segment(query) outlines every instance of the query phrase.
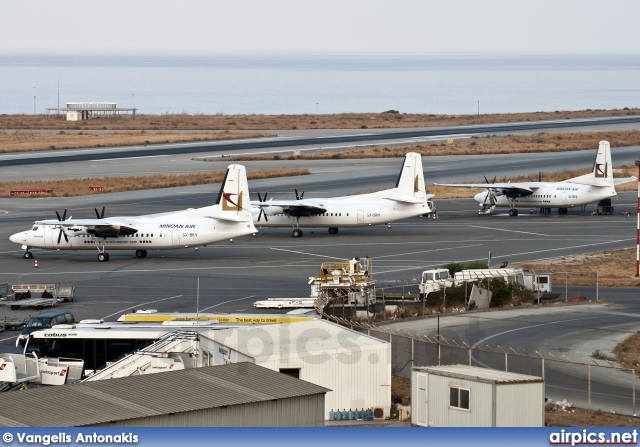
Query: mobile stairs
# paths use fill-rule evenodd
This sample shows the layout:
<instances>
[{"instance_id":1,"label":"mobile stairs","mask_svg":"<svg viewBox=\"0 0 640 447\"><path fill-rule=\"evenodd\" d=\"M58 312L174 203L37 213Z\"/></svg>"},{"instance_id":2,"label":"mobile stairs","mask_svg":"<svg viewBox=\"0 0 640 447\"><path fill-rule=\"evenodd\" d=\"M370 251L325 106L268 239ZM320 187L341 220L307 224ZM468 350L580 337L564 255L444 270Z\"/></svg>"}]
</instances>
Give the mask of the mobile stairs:
<instances>
[{"instance_id":1,"label":"mobile stairs","mask_svg":"<svg viewBox=\"0 0 640 447\"><path fill-rule=\"evenodd\" d=\"M185 365L181 355L193 356L197 351L198 345L198 336L196 332L182 331L176 331L164 335L154 342L132 353L123 356L108 364L104 367L86 376L81 382L96 381L130 376L185 369Z\"/></svg>"}]
</instances>

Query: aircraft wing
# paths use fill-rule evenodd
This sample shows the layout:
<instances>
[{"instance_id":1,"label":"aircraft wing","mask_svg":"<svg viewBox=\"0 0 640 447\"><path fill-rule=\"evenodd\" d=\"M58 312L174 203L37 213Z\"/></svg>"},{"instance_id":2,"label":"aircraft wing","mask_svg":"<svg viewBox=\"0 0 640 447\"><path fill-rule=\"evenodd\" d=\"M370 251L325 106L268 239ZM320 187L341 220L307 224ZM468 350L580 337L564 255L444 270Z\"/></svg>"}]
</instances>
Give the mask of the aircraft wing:
<instances>
[{"instance_id":1,"label":"aircraft wing","mask_svg":"<svg viewBox=\"0 0 640 447\"><path fill-rule=\"evenodd\" d=\"M540 187L534 183L494 183L486 184L488 183L478 184L452 184L434 183L434 186L456 187L473 188L477 188L507 191L511 194L522 194L527 195L531 194L534 190Z\"/></svg>"},{"instance_id":2,"label":"aircraft wing","mask_svg":"<svg viewBox=\"0 0 640 447\"><path fill-rule=\"evenodd\" d=\"M613 179L614 185L617 185L626 183L638 180L638 178L634 176L630 176L632 177L619 178L615 178Z\"/></svg>"},{"instance_id":3,"label":"aircraft wing","mask_svg":"<svg viewBox=\"0 0 640 447\"><path fill-rule=\"evenodd\" d=\"M402 203L413 204L423 203L423 200L416 199L412 197L405 198L399 197L401 198L395 197L388 197L385 199L391 200ZM436 196L434 195L436 194L427 194L426 196L426 200L428 200Z\"/></svg>"},{"instance_id":4,"label":"aircraft wing","mask_svg":"<svg viewBox=\"0 0 640 447\"><path fill-rule=\"evenodd\" d=\"M298 213L302 212L306 213L319 214L326 212L327 208L320 200L308 199L302 199L300 200L281 200L259 201L251 201L251 206L254 207L264 208L275 207L280 208L285 212L294 213Z\"/></svg>"},{"instance_id":5,"label":"aircraft wing","mask_svg":"<svg viewBox=\"0 0 640 447\"><path fill-rule=\"evenodd\" d=\"M135 224L127 219L108 218L98 219L79 219L75 220L71 218L63 221L53 219L38 221L37 224L49 225L53 225L64 228L64 232L69 235L93 234L98 236L111 235L121 235L134 234L138 231L135 227Z\"/></svg>"},{"instance_id":6,"label":"aircraft wing","mask_svg":"<svg viewBox=\"0 0 640 447\"><path fill-rule=\"evenodd\" d=\"M323 204L323 199L300 199L298 200L283 200L255 201L251 201L251 206L260 208L266 215L285 214L295 217L318 215L325 213L327 211L327 207Z\"/></svg>"}]
</instances>

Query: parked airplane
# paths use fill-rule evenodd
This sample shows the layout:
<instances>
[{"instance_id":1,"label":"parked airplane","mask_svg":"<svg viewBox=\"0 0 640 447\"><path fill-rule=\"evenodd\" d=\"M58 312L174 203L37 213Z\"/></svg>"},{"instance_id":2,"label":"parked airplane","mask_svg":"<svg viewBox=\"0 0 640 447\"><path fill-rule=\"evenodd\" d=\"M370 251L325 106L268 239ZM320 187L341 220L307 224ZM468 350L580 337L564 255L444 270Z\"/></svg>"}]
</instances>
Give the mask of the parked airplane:
<instances>
[{"instance_id":1,"label":"parked airplane","mask_svg":"<svg viewBox=\"0 0 640 447\"><path fill-rule=\"evenodd\" d=\"M383 224L420 215L432 213L435 209L433 202L429 201L433 194L426 194L420 153L407 153L395 188L368 194L330 198L304 199L296 194L297 200L267 200L267 194L263 197L259 196L260 201L252 201L254 224L261 227L280 227L293 226L292 237L302 237L303 231L299 228L318 227L328 227L329 234L337 234L339 227L356 227Z\"/></svg>"},{"instance_id":2,"label":"parked airplane","mask_svg":"<svg viewBox=\"0 0 640 447\"><path fill-rule=\"evenodd\" d=\"M110 260L106 250L134 250L137 258L147 257L147 249L164 250L203 246L231 238L254 233L256 230L253 224L250 209L243 207L249 196L245 167L241 165L229 165L215 204L201 208L141 216L104 217L104 207L101 215L96 208L97 219L78 219L66 218L66 209L62 217L56 212L59 220L48 220L36 221L31 229L11 236L10 240L21 245L26 250L23 257L28 259L33 257L30 248L36 248L59 250L89 250L98 248L98 261L103 262Z\"/></svg>"},{"instance_id":3,"label":"parked airplane","mask_svg":"<svg viewBox=\"0 0 640 447\"><path fill-rule=\"evenodd\" d=\"M510 207L509 216L518 216L517 204L527 207L548 208L559 208L559 214L566 214L569 208L593 203L616 195L615 185L635 181L638 177L613 178L610 143L602 140L599 145L591 173L559 182L531 182L476 184L454 184L434 183L434 185L450 187L485 188L482 192L475 195L474 199L480 203L479 214L488 214L497 207Z\"/></svg>"}]
</instances>

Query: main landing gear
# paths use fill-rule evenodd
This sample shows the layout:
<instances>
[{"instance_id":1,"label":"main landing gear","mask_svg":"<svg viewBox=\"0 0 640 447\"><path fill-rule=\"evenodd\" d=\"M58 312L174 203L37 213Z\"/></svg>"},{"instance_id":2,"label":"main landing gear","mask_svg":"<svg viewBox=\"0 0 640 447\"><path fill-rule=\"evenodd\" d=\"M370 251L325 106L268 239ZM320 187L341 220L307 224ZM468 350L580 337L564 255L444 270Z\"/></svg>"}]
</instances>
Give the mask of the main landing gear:
<instances>
[{"instance_id":1,"label":"main landing gear","mask_svg":"<svg viewBox=\"0 0 640 447\"><path fill-rule=\"evenodd\" d=\"M298 228L295 228L292 233L292 237L297 238L304 236L303 235L303 231Z\"/></svg>"},{"instance_id":2,"label":"main landing gear","mask_svg":"<svg viewBox=\"0 0 640 447\"><path fill-rule=\"evenodd\" d=\"M135 254L137 258L143 258L147 256L147 250L136 250Z\"/></svg>"},{"instance_id":3,"label":"main landing gear","mask_svg":"<svg viewBox=\"0 0 640 447\"><path fill-rule=\"evenodd\" d=\"M99 252L98 257L98 261L101 262L105 262L109 261L109 255L105 250L105 242L103 239L102 241L96 240L95 242L97 248Z\"/></svg>"},{"instance_id":4,"label":"main landing gear","mask_svg":"<svg viewBox=\"0 0 640 447\"><path fill-rule=\"evenodd\" d=\"M328 230L329 234L338 234L338 228L336 227L329 227Z\"/></svg>"},{"instance_id":5,"label":"main landing gear","mask_svg":"<svg viewBox=\"0 0 640 447\"><path fill-rule=\"evenodd\" d=\"M518 215L518 211L515 207L515 199L511 199L510 202L511 202L510 205L509 216L513 217L517 217Z\"/></svg>"}]
</instances>

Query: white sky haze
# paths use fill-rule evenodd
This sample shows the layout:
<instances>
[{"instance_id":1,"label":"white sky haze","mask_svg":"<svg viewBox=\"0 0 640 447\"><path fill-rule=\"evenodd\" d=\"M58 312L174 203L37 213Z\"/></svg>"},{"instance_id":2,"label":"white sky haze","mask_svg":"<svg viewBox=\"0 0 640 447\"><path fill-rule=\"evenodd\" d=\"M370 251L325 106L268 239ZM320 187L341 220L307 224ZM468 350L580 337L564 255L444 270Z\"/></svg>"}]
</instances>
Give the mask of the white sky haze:
<instances>
[{"instance_id":1,"label":"white sky haze","mask_svg":"<svg viewBox=\"0 0 640 447\"><path fill-rule=\"evenodd\" d=\"M326 0L313 2L304 0L246 0L224 1L198 0L180 2L164 0L113 0L99 3L83 0L27 0L3 2L0 18L0 53L143 53L162 54L191 53L369 53L482 54L639 54L640 30L640 0L539 0L526 2L521 0L367 0Z\"/></svg>"}]
</instances>

